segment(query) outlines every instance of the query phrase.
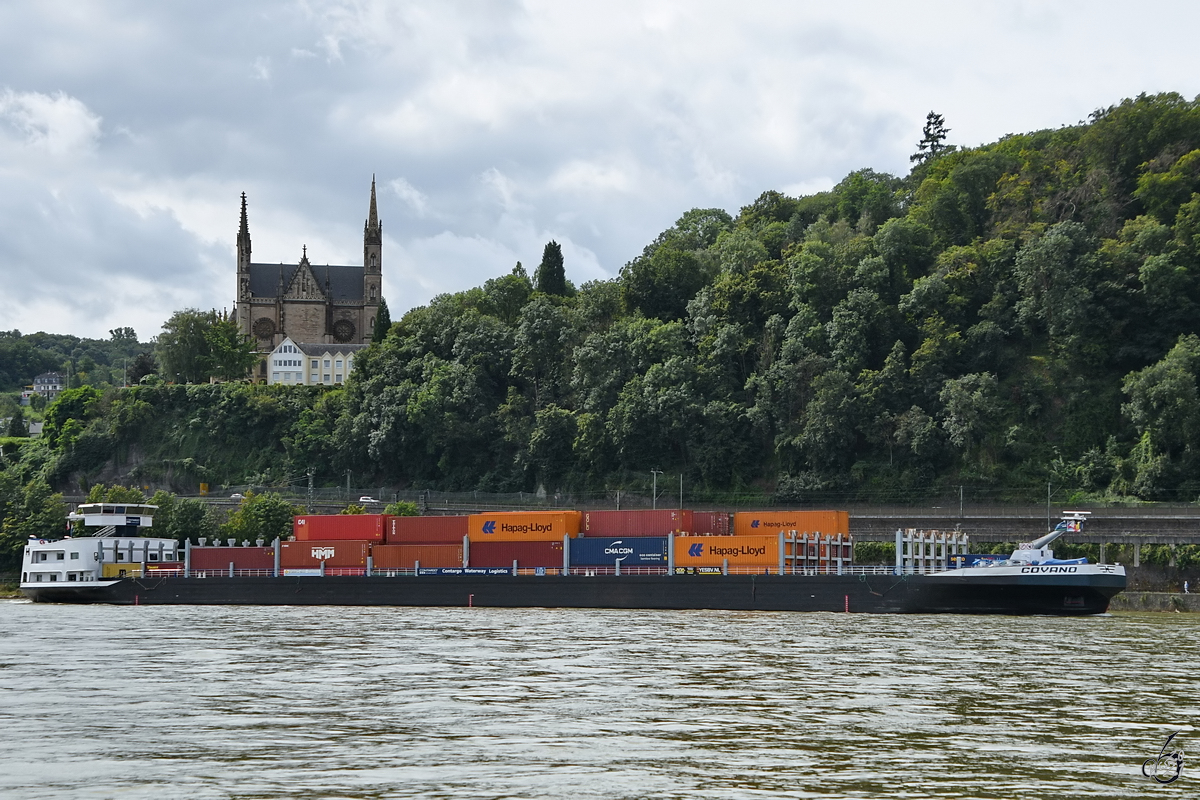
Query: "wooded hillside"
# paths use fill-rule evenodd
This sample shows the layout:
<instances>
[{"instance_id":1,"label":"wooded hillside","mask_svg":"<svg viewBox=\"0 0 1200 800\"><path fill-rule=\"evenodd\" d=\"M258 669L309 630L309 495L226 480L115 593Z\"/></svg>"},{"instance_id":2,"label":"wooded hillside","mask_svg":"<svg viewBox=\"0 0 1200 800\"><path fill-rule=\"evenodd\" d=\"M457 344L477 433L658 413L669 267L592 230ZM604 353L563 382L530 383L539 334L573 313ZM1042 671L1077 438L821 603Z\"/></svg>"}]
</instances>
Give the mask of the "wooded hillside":
<instances>
[{"instance_id":1,"label":"wooded hillside","mask_svg":"<svg viewBox=\"0 0 1200 800\"><path fill-rule=\"evenodd\" d=\"M106 392L78 389L49 411L46 438L4 458L10 488L41 478L53 486L132 474L141 482L181 489L202 479L215 484L297 480L311 465L321 482L336 483L348 468L380 485L491 490L583 490L644 483L652 467L679 474L697 491L754 488L788 502L829 497L918 501L948 486L990 487L999 495L1053 482L1080 495L1195 501L1200 493L1200 393L1200 100L1147 95L1095 113L1089 123L1009 137L981 148L926 150L905 178L861 169L825 193L795 199L769 190L734 217L720 209L692 209L624 266L618 279L571 287L571 268L550 245L532 280L522 268L408 313L359 358L348 386L335 390L245 385L147 386Z\"/></svg>"}]
</instances>

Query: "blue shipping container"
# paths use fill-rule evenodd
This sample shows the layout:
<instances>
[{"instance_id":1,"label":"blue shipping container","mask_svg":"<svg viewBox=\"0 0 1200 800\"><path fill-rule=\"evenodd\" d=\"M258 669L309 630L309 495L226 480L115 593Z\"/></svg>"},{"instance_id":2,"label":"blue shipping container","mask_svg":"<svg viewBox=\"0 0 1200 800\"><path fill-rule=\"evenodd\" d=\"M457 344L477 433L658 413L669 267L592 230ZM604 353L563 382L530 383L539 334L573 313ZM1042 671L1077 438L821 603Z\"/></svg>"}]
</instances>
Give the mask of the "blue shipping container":
<instances>
[{"instance_id":1,"label":"blue shipping container","mask_svg":"<svg viewBox=\"0 0 1200 800\"><path fill-rule=\"evenodd\" d=\"M616 560L620 557L622 566L667 566L666 537L582 537L570 540L570 562L572 566L613 566Z\"/></svg>"}]
</instances>

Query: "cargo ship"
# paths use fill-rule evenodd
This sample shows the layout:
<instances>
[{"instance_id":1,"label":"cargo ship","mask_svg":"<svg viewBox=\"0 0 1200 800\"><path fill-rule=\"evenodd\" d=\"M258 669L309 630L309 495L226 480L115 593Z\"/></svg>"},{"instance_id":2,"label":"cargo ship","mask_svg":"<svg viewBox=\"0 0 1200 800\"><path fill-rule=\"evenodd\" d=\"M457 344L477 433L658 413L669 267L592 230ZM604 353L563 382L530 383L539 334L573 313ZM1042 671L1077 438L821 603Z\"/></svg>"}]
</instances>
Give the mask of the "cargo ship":
<instances>
[{"instance_id":1,"label":"cargo ship","mask_svg":"<svg viewBox=\"0 0 1200 800\"><path fill-rule=\"evenodd\" d=\"M969 553L969 538L961 533L897 531L895 565L855 565L847 512L745 512L734 515L693 512L521 512L450 517L389 517L382 515L297 516L290 541L198 543L142 535L153 526L153 505L99 503L81 505L68 519L99 530L94 535L30 541L25 547L20 588L34 602L142 605L347 605L360 606L755 610L778 611L1083 615L1105 613L1111 598L1127 586L1124 566L1056 559L1049 545L1065 532L1082 528L1087 512L1068 512L1053 532L1004 556Z\"/></svg>"}]
</instances>

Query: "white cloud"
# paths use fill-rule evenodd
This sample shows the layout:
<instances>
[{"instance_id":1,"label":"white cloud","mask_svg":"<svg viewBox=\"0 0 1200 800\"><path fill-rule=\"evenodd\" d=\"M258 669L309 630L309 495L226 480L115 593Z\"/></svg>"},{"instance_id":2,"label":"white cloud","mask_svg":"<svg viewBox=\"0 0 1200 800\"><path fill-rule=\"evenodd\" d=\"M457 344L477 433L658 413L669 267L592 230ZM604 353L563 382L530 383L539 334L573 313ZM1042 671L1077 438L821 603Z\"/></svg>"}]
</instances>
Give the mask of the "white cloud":
<instances>
[{"instance_id":1,"label":"white cloud","mask_svg":"<svg viewBox=\"0 0 1200 800\"><path fill-rule=\"evenodd\" d=\"M425 217L428 206L428 198L404 178L400 177L388 182L394 194L410 207L418 217Z\"/></svg>"},{"instance_id":2,"label":"white cloud","mask_svg":"<svg viewBox=\"0 0 1200 800\"><path fill-rule=\"evenodd\" d=\"M0 93L0 121L7 132L16 134L15 139L9 138L9 147L15 144L28 149L42 151L54 157L74 156L90 153L94 148L101 131L101 118L90 111L83 102L60 91L50 95L37 92L18 92L9 88Z\"/></svg>"}]
</instances>

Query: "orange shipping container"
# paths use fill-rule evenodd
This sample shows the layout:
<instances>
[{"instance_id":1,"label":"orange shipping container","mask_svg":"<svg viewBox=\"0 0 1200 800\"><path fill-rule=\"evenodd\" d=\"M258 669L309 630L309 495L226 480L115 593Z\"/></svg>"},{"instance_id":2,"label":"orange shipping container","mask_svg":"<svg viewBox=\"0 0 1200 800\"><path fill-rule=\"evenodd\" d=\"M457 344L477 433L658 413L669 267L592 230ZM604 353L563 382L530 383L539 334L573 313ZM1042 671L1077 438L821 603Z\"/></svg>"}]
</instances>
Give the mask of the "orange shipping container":
<instances>
[{"instance_id":1,"label":"orange shipping container","mask_svg":"<svg viewBox=\"0 0 1200 800\"><path fill-rule=\"evenodd\" d=\"M849 533L849 516L847 511L760 511L738 512L734 514L734 534L738 536L762 535L772 533L795 531L799 533L816 533L833 535Z\"/></svg>"},{"instance_id":2,"label":"orange shipping container","mask_svg":"<svg viewBox=\"0 0 1200 800\"><path fill-rule=\"evenodd\" d=\"M424 545L410 545L378 545L372 548L373 568L378 569L413 569L416 562L420 562L421 569L463 567L463 546L442 544Z\"/></svg>"},{"instance_id":3,"label":"orange shipping container","mask_svg":"<svg viewBox=\"0 0 1200 800\"><path fill-rule=\"evenodd\" d=\"M578 535L582 514L577 512L511 512L470 515L468 533L471 542L480 541L546 541L561 540L565 534L574 537Z\"/></svg>"},{"instance_id":4,"label":"orange shipping container","mask_svg":"<svg viewBox=\"0 0 1200 800\"><path fill-rule=\"evenodd\" d=\"M323 561L327 567L364 567L371 543L364 541L334 540L325 541L286 541L280 543L280 563L282 568L318 568Z\"/></svg>"},{"instance_id":5,"label":"orange shipping container","mask_svg":"<svg viewBox=\"0 0 1200 800\"><path fill-rule=\"evenodd\" d=\"M779 560L778 534L765 536L723 537L719 536L675 537L675 567L721 567L726 558L731 566L778 566Z\"/></svg>"}]
</instances>

